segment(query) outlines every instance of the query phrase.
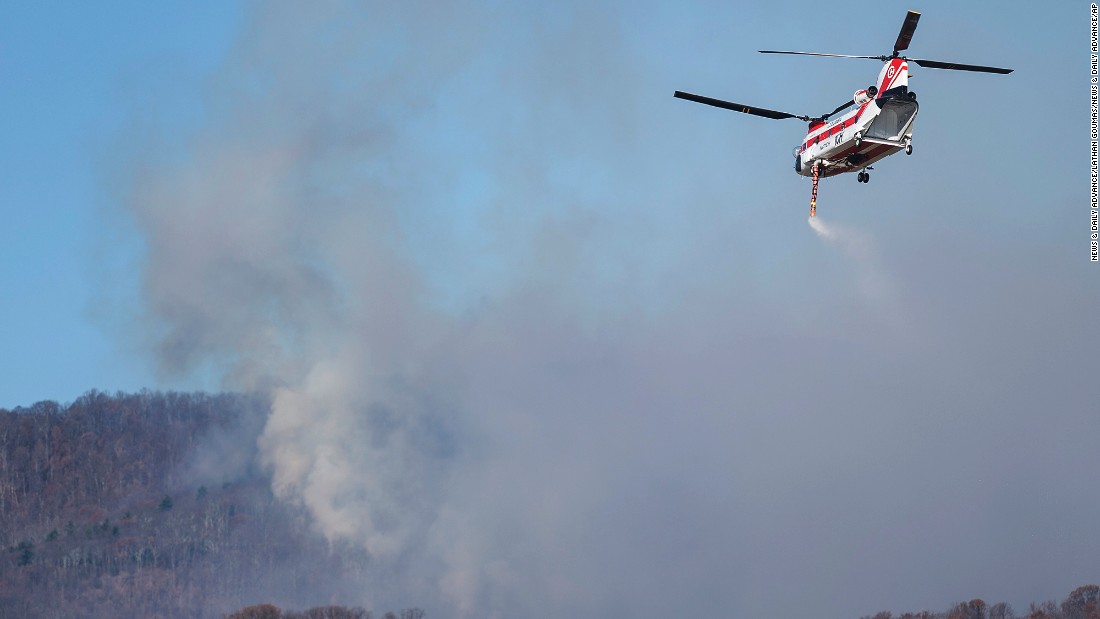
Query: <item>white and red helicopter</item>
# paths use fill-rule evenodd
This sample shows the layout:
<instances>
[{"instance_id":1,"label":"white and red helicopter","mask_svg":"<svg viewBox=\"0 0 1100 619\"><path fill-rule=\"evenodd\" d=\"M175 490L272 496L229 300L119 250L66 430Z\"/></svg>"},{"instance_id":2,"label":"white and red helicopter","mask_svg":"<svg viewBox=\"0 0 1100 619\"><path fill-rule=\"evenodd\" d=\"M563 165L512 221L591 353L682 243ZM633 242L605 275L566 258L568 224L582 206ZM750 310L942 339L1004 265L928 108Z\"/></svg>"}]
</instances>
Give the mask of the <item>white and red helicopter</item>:
<instances>
[{"instance_id":1,"label":"white and red helicopter","mask_svg":"<svg viewBox=\"0 0 1100 619\"><path fill-rule=\"evenodd\" d=\"M909 61L922 67L1004 74L1012 73L1012 69L902 57L898 53L908 48L920 16L920 12L908 11L891 55L867 56L806 52L758 50L766 54L788 54L885 60L875 84L855 92L854 97L831 112L818 117L792 114L676 91L674 97L753 115L774 119L794 118L809 122L806 138L794 149L795 172L813 179L810 215L815 217L818 179L850 172L858 172L856 181L867 184L872 163L903 150L908 154L912 153L912 131L918 108L915 93L908 89ZM830 117L852 106L857 108L830 122Z\"/></svg>"}]
</instances>

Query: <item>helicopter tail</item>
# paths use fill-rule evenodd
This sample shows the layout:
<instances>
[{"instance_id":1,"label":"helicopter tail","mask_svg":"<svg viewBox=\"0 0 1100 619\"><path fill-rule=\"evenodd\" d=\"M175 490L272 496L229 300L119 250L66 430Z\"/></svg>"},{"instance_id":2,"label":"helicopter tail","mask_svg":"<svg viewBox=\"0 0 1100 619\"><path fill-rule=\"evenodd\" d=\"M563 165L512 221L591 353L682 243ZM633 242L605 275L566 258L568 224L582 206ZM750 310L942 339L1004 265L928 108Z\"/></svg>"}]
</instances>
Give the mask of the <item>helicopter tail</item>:
<instances>
[{"instance_id":1,"label":"helicopter tail","mask_svg":"<svg viewBox=\"0 0 1100 619\"><path fill-rule=\"evenodd\" d=\"M888 91L895 92L902 88L901 92L907 91L908 81L908 63L906 59L902 58L895 58L887 61L880 72L877 83L878 96L883 97Z\"/></svg>"}]
</instances>

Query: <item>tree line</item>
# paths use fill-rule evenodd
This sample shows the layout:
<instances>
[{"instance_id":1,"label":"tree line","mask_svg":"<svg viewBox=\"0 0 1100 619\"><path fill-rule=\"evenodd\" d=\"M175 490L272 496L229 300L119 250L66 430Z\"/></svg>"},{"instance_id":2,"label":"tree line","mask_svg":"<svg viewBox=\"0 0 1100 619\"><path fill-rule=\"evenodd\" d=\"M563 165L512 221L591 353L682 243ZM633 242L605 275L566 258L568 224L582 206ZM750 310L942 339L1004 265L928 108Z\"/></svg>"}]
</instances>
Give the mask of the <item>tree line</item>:
<instances>
[{"instance_id":1,"label":"tree line","mask_svg":"<svg viewBox=\"0 0 1100 619\"><path fill-rule=\"evenodd\" d=\"M358 607L331 606L317 607L302 612L284 611L273 604L260 604L247 607L226 616L222 619L375 619L371 611ZM404 609L398 613L386 612L380 619L424 619L425 613L422 609L416 608Z\"/></svg>"},{"instance_id":2,"label":"tree line","mask_svg":"<svg viewBox=\"0 0 1100 619\"><path fill-rule=\"evenodd\" d=\"M1100 586L1093 584L1077 587L1059 604L1052 601L1040 603L1032 603L1024 614L1017 615L1009 604L1002 602L989 605L983 600L978 598L956 604L945 612L907 612L896 616L887 611L861 617L861 619L1100 619Z\"/></svg>"}]
</instances>

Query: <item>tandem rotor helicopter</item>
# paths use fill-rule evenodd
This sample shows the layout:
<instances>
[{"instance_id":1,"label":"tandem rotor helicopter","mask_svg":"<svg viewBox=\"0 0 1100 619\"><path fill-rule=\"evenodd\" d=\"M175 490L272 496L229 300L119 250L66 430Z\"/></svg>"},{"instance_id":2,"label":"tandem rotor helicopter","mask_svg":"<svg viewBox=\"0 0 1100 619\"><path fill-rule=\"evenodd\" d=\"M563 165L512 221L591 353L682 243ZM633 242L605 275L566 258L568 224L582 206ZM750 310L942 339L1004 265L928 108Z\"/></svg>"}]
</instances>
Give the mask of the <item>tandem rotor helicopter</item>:
<instances>
[{"instance_id":1,"label":"tandem rotor helicopter","mask_svg":"<svg viewBox=\"0 0 1100 619\"><path fill-rule=\"evenodd\" d=\"M861 56L825 53L765 50L758 50L766 54L785 54L872 59L885 61L875 84L855 92L853 98L830 112L817 117L798 115L676 91L675 97L739 112L774 119L795 118L809 123L806 137L794 150L795 172L813 179L810 210L810 217L816 216L816 202L819 178L833 176L849 172L858 172L856 181L867 184L872 163L903 150L908 154L912 153L912 129L918 110L915 93L908 89L908 63L912 62L922 67L1002 74L1012 73L1011 69L909 58L898 54L908 48L921 14L915 11L908 11L891 55ZM852 106L857 108L828 123L830 117Z\"/></svg>"}]
</instances>

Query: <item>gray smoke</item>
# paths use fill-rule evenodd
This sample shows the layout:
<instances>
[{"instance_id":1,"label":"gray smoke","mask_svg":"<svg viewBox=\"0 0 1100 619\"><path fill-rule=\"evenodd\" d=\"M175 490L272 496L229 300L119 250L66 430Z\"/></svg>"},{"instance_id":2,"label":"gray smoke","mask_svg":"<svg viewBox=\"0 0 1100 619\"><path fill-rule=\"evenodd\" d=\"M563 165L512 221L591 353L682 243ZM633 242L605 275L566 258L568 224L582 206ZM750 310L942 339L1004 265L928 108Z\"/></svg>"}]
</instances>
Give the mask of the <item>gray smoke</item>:
<instances>
[{"instance_id":1,"label":"gray smoke","mask_svg":"<svg viewBox=\"0 0 1100 619\"><path fill-rule=\"evenodd\" d=\"M660 125L673 90L637 61L627 6L559 4L519 8L479 2L256 4L247 15L239 43L209 82L205 125L133 164L127 203L147 243L144 292L150 340L165 371L223 376L226 387L271 392L274 404L257 446L280 497L306 507L316 527L334 543L358 544L372 555L363 601L377 607L426 606L432 616L855 616L883 608L942 607L965 596L1025 602L1060 595L1084 581L1098 542L1089 525L1100 511L1096 493L1080 492L1072 471L1097 470L1095 398L1084 389L1085 350L1066 329L1097 296L1055 276L1051 258L1023 249L1014 268L978 259L973 244L899 242L889 254L855 252L856 268L790 236L797 210L736 199L743 188L674 154L684 145ZM1060 550L1041 583L1001 565ZM885 294L857 261L874 260L872 275L895 274ZM704 150L730 147L711 135L690 146ZM678 130L705 136L710 117Z\"/></svg>"}]
</instances>

